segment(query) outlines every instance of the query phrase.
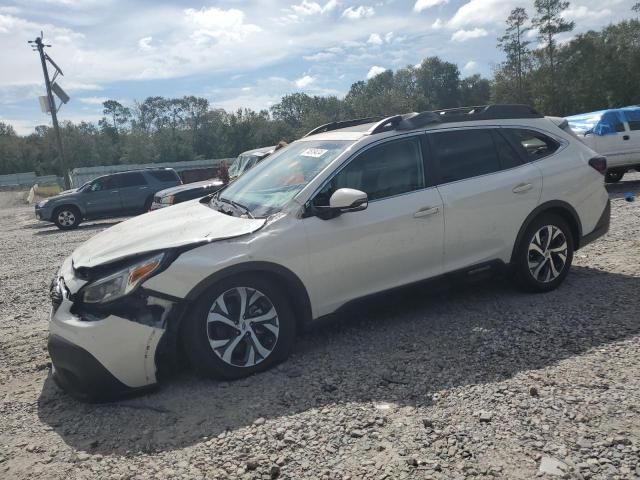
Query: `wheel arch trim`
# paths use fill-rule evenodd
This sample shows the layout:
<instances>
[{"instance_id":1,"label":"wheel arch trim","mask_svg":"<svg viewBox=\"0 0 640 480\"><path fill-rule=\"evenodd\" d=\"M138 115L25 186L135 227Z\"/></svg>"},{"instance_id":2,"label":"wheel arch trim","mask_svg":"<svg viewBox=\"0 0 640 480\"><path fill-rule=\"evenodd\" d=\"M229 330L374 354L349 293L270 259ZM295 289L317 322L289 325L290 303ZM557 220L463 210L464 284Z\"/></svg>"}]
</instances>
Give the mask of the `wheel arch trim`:
<instances>
[{"instance_id":1,"label":"wheel arch trim","mask_svg":"<svg viewBox=\"0 0 640 480\"><path fill-rule=\"evenodd\" d=\"M75 203L70 202L66 202L58 205L53 206L52 214L52 218L54 218L57 211L58 211L63 208L74 208L79 211L82 217L84 217L85 213L86 213L84 208L80 205Z\"/></svg>"},{"instance_id":2,"label":"wheel arch trim","mask_svg":"<svg viewBox=\"0 0 640 480\"><path fill-rule=\"evenodd\" d=\"M535 208L527 217L520 228L513 246L510 262L513 263L515 259L523 237L527 229L534 220L536 218L542 214L549 212L551 213L556 212L570 221L570 225L574 242L574 250L580 249L580 243L582 236L582 226L579 215L573 207L566 202L558 200L553 200L544 203Z\"/></svg>"},{"instance_id":3,"label":"wheel arch trim","mask_svg":"<svg viewBox=\"0 0 640 480\"><path fill-rule=\"evenodd\" d=\"M299 330L304 330L309 327L313 319L310 299L306 287L297 275L287 268L271 262L259 261L250 261L230 266L214 273L202 280L194 287L189 292L184 299L188 304L192 304L199 296L218 282L229 277L245 273L253 273L267 275L274 277L283 282L289 291L285 293L290 300L295 313L297 326Z\"/></svg>"}]
</instances>

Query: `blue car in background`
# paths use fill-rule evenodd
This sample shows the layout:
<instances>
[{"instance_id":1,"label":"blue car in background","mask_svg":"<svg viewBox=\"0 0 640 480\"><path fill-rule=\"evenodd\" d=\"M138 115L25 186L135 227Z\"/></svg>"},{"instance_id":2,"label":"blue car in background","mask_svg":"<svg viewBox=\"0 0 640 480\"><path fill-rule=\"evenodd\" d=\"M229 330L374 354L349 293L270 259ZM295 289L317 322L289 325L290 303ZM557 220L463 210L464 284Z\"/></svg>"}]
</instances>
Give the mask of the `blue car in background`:
<instances>
[{"instance_id":1,"label":"blue car in background","mask_svg":"<svg viewBox=\"0 0 640 480\"><path fill-rule=\"evenodd\" d=\"M606 181L612 183L620 181L626 172L632 169L640 171L640 106L630 106L621 108L605 110L565 117L571 128L582 141L594 150L607 158L607 166Z\"/></svg>"}]
</instances>

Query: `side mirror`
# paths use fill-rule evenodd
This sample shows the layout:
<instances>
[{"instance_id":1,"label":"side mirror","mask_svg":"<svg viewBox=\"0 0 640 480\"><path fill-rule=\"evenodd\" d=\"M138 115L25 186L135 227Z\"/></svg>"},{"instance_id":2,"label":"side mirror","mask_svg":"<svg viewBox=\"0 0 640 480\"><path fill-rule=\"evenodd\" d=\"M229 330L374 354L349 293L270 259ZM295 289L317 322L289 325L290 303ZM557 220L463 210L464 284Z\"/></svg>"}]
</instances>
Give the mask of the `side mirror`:
<instances>
[{"instance_id":1,"label":"side mirror","mask_svg":"<svg viewBox=\"0 0 640 480\"><path fill-rule=\"evenodd\" d=\"M359 190L347 188L341 188L334 192L330 198L329 205L331 209L342 213L360 211L366 209L368 206L368 197L366 193Z\"/></svg>"}]
</instances>

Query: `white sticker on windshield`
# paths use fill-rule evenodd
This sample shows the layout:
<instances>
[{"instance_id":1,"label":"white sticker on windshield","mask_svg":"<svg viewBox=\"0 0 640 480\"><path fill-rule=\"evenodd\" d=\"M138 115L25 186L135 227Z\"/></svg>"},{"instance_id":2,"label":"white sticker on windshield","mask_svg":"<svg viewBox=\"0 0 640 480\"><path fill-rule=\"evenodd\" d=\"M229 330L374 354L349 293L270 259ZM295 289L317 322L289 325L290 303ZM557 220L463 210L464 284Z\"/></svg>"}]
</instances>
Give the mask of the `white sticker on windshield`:
<instances>
[{"instance_id":1,"label":"white sticker on windshield","mask_svg":"<svg viewBox=\"0 0 640 480\"><path fill-rule=\"evenodd\" d=\"M317 158L319 158L327 152L329 150L323 149L313 148L309 148L307 149L301 153L301 156Z\"/></svg>"}]
</instances>

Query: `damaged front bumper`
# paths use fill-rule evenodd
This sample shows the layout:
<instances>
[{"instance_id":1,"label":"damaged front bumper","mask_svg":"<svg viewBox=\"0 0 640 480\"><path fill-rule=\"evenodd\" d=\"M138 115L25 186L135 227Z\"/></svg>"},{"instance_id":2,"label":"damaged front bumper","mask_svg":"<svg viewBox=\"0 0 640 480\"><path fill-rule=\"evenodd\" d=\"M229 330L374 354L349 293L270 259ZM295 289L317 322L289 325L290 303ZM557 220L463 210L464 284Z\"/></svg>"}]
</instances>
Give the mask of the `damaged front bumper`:
<instances>
[{"instance_id":1,"label":"damaged front bumper","mask_svg":"<svg viewBox=\"0 0 640 480\"><path fill-rule=\"evenodd\" d=\"M82 283L75 276L68 260L51 284L52 309L50 318L48 347L53 367L53 378L62 389L78 399L89 401L107 401L150 388L158 383L159 367L175 355L175 345L172 325L176 325L182 312L182 301L140 288L126 297L100 307L84 305L74 301L74 294Z\"/></svg>"}]
</instances>

